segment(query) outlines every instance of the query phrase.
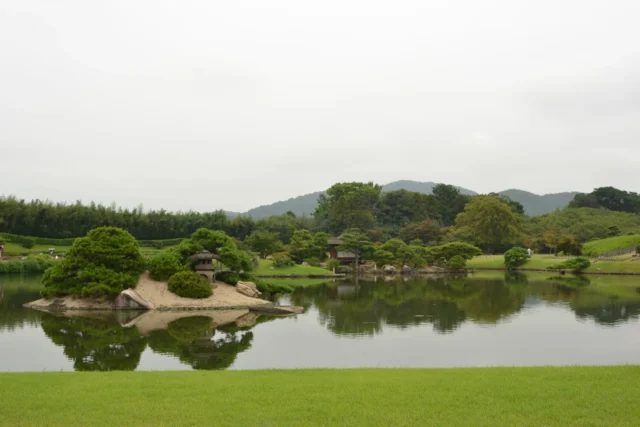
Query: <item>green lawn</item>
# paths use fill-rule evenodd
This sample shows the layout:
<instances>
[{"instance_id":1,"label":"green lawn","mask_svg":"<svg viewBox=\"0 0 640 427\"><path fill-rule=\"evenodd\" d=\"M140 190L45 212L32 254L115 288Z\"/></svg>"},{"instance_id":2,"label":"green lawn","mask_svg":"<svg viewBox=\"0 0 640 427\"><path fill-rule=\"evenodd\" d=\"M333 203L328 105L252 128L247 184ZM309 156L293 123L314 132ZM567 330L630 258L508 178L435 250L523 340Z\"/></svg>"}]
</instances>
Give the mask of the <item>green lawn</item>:
<instances>
[{"instance_id":1,"label":"green lawn","mask_svg":"<svg viewBox=\"0 0 640 427\"><path fill-rule=\"evenodd\" d=\"M636 234L637 235L631 235L619 236L603 239L595 240L588 242L583 245L583 253L593 257L599 256L601 254L608 252L621 250L636 246L640 246L640 235Z\"/></svg>"},{"instance_id":2,"label":"green lawn","mask_svg":"<svg viewBox=\"0 0 640 427\"><path fill-rule=\"evenodd\" d=\"M256 275L328 275L333 273L329 270L318 267L296 265L289 267L272 268L273 266L271 261L261 259L258 266L254 270L252 273Z\"/></svg>"},{"instance_id":3,"label":"green lawn","mask_svg":"<svg viewBox=\"0 0 640 427\"><path fill-rule=\"evenodd\" d=\"M408 426L438 425L475 426L578 426L637 425L640 415L640 388L637 383L640 373L639 366L601 367L441 369L386 369L147 372L44 373L0 374L0 425L21 426L151 425L155 426L202 425L231 426L315 426L319 425Z\"/></svg>"},{"instance_id":4,"label":"green lawn","mask_svg":"<svg viewBox=\"0 0 640 427\"><path fill-rule=\"evenodd\" d=\"M587 272L595 272L599 271L605 273L640 273L640 261L632 261L633 258L627 258L622 261L593 261L591 266L584 271ZM480 269L485 268L504 268L504 255L483 255L467 261L467 267ZM555 257L551 255L534 255L529 261L520 268L525 269L545 269L550 266L563 262L569 258L563 257Z\"/></svg>"},{"instance_id":5,"label":"green lawn","mask_svg":"<svg viewBox=\"0 0 640 427\"><path fill-rule=\"evenodd\" d=\"M65 254L72 246L46 245L34 245L34 247L27 249L17 243L7 242L5 244L4 256L21 256L27 254L33 254L48 253L49 248L55 248L57 254ZM143 255L153 255L161 250L151 247L140 247L140 250Z\"/></svg>"}]
</instances>

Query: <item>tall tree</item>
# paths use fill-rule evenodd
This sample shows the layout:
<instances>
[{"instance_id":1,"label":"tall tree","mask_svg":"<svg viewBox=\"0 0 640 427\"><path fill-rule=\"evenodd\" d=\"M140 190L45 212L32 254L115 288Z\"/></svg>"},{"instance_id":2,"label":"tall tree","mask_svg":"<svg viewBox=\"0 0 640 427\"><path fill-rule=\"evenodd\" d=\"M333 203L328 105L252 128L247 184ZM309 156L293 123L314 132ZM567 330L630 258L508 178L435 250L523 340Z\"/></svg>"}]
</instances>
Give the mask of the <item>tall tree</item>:
<instances>
[{"instance_id":1,"label":"tall tree","mask_svg":"<svg viewBox=\"0 0 640 427\"><path fill-rule=\"evenodd\" d=\"M246 242L252 250L256 251L263 259L272 254L282 249L282 243L279 239L279 233L266 231L267 230L260 230L258 231L254 231L251 235L247 237Z\"/></svg>"},{"instance_id":2,"label":"tall tree","mask_svg":"<svg viewBox=\"0 0 640 427\"><path fill-rule=\"evenodd\" d=\"M368 229L374 224L375 220L373 212L380 198L381 186L371 182L367 183L352 182L350 183L338 183L329 188L326 195L321 195L318 200L318 205L315 212L315 216L322 222L324 220L326 228L330 231L335 233L351 228Z\"/></svg>"},{"instance_id":3,"label":"tall tree","mask_svg":"<svg viewBox=\"0 0 640 427\"><path fill-rule=\"evenodd\" d=\"M355 255L356 266L359 264L361 257L372 254L373 248L371 243L367 236L358 229L351 229L341 235L342 244L337 248L341 251L353 252Z\"/></svg>"},{"instance_id":4,"label":"tall tree","mask_svg":"<svg viewBox=\"0 0 640 427\"><path fill-rule=\"evenodd\" d=\"M455 224L456 216L464 210L466 203L470 200L469 196L462 195L458 189L455 186L443 184L437 184L433 189L433 195L437 204L443 226L449 226Z\"/></svg>"},{"instance_id":5,"label":"tall tree","mask_svg":"<svg viewBox=\"0 0 640 427\"><path fill-rule=\"evenodd\" d=\"M462 228L470 234L478 245L484 246L490 254L494 248L503 245L514 244L521 234L522 221L520 216L513 212L512 208L498 198L487 196L475 196L466 206L464 212L459 214L456 219L456 228Z\"/></svg>"}]
</instances>

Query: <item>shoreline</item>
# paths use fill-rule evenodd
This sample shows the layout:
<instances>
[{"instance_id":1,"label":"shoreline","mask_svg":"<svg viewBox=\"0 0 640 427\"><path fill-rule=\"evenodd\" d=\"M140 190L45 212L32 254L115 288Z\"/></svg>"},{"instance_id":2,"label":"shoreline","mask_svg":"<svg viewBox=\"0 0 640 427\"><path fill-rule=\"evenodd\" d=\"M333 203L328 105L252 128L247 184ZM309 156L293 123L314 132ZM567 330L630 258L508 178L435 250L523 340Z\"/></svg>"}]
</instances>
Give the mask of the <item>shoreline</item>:
<instances>
[{"instance_id":1,"label":"shoreline","mask_svg":"<svg viewBox=\"0 0 640 427\"><path fill-rule=\"evenodd\" d=\"M267 300L247 296L238 292L235 287L222 282L215 282L212 296L201 299L184 298L174 294L168 290L168 283L152 280L147 272L143 272L135 288L124 290L116 299L90 299L71 296L57 297L48 299L44 298L24 304L23 307L50 312L63 312L68 310L91 311L115 311L126 310L149 311L179 311L202 310L230 310L237 309L269 311L274 312L280 310L280 314L292 314L300 308L289 308L278 306Z\"/></svg>"}]
</instances>

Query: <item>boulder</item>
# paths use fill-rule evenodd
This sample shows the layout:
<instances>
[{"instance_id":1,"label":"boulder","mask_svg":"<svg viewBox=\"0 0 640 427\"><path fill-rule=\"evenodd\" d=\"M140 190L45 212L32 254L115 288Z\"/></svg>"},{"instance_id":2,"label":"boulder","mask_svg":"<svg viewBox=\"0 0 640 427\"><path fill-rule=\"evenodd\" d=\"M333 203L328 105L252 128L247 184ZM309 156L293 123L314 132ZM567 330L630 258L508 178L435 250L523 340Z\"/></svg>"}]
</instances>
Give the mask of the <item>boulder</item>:
<instances>
[{"instance_id":1,"label":"boulder","mask_svg":"<svg viewBox=\"0 0 640 427\"><path fill-rule=\"evenodd\" d=\"M300 265L308 267L311 265L307 262L305 261Z\"/></svg>"},{"instance_id":2,"label":"boulder","mask_svg":"<svg viewBox=\"0 0 640 427\"><path fill-rule=\"evenodd\" d=\"M116 298L114 302L114 309L118 310L137 309L150 310L154 309L154 306L139 295L135 290L131 289L126 289L119 294Z\"/></svg>"},{"instance_id":3,"label":"boulder","mask_svg":"<svg viewBox=\"0 0 640 427\"><path fill-rule=\"evenodd\" d=\"M268 304L266 305L253 306L249 307L249 311L256 312L271 315L284 315L299 314L304 312L304 308L296 306L277 306Z\"/></svg>"},{"instance_id":4,"label":"boulder","mask_svg":"<svg viewBox=\"0 0 640 427\"><path fill-rule=\"evenodd\" d=\"M256 285L252 282L238 282L235 287L237 292L252 298L258 298L262 293L256 289Z\"/></svg>"},{"instance_id":5,"label":"boulder","mask_svg":"<svg viewBox=\"0 0 640 427\"><path fill-rule=\"evenodd\" d=\"M414 270L412 268L406 265L405 264L402 268L402 273L410 273Z\"/></svg>"},{"instance_id":6,"label":"boulder","mask_svg":"<svg viewBox=\"0 0 640 427\"><path fill-rule=\"evenodd\" d=\"M384 265L382 269L384 273L390 274L394 274L396 273L396 269L394 266L390 265Z\"/></svg>"}]
</instances>

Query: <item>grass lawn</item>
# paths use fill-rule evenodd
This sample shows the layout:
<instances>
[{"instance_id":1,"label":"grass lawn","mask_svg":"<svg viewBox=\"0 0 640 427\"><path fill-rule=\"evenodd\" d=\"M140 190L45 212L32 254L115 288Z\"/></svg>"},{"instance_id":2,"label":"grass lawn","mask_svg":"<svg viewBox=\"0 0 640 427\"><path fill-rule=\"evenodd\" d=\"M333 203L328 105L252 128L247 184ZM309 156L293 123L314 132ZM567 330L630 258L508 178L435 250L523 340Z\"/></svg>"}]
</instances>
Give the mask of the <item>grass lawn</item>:
<instances>
[{"instance_id":1,"label":"grass lawn","mask_svg":"<svg viewBox=\"0 0 640 427\"><path fill-rule=\"evenodd\" d=\"M289 267L272 268L272 261L260 259L258 265L252 273L256 275L327 275L334 274L329 270L318 267L296 265Z\"/></svg>"},{"instance_id":2,"label":"grass lawn","mask_svg":"<svg viewBox=\"0 0 640 427\"><path fill-rule=\"evenodd\" d=\"M633 258L626 258L626 260L618 261L593 261L591 266L584 271L587 272L597 272L598 267L602 273L640 273L640 261L632 261ZM470 260L466 263L468 268L504 268L504 255L481 255ZM551 255L534 255L529 261L520 268L529 269L545 269L550 266L563 262L569 258L563 257L555 257Z\"/></svg>"},{"instance_id":3,"label":"grass lawn","mask_svg":"<svg viewBox=\"0 0 640 427\"><path fill-rule=\"evenodd\" d=\"M632 247L640 246L640 235L631 235L619 236L603 239L596 240L588 242L583 245L583 253L587 254L594 257L607 252L622 250Z\"/></svg>"},{"instance_id":4,"label":"grass lawn","mask_svg":"<svg viewBox=\"0 0 640 427\"><path fill-rule=\"evenodd\" d=\"M48 253L49 248L55 248L57 254L65 254L72 246L46 245L34 245L34 248L27 249L17 243L7 242L5 245L4 255L9 256L20 256L26 254L35 254ZM151 247L140 247L140 250L143 255L153 255L161 250Z\"/></svg>"},{"instance_id":5,"label":"grass lawn","mask_svg":"<svg viewBox=\"0 0 640 427\"><path fill-rule=\"evenodd\" d=\"M636 425L640 416L640 388L637 383L640 373L639 366L611 367L416 369L291 370L239 371L44 373L0 374L0 425L23 426L149 425L277 426L357 425L370 426L420 426L424 425L489 426L509 425L530 426L577 426Z\"/></svg>"}]
</instances>

